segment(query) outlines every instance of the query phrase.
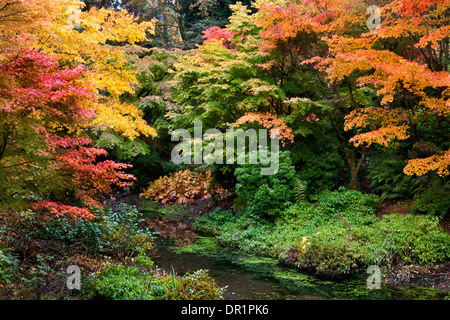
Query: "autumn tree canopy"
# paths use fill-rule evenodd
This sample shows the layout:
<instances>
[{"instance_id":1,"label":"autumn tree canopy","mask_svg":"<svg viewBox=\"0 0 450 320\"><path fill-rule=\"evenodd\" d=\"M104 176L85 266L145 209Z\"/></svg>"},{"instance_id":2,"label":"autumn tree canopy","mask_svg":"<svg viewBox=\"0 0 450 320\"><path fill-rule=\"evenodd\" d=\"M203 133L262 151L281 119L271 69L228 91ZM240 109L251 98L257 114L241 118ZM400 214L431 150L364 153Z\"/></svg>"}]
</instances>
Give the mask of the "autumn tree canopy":
<instances>
[{"instance_id":1,"label":"autumn tree canopy","mask_svg":"<svg viewBox=\"0 0 450 320\"><path fill-rule=\"evenodd\" d=\"M121 96L127 93L133 93L137 82L135 72L127 67L128 62L124 50L113 44L122 43L133 44L146 38L146 32L153 32L154 22L137 23L135 18L126 12L94 8L88 11L78 12L83 6L82 2L60 0L51 4L47 1L14 1L6 0L0 2L0 17L2 50L0 54L0 121L0 163L3 186L1 191L2 201L21 196L39 200L34 207L47 208L54 204L52 211L69 213L73 216L92 217L87 208L94 208L101 205L98 201L100 195L111 192L111 185L126 186L134 177L120 170L130 166L108 160L99 162L96 158L107 156L106 150L91 147L93 142L86 133L90 128L111 129L126 138L132 140L140 136L156 136L156 132L142 117L143 113L135 105L122 101ZM71 205L79 205L78 209L71 209L57 202L72 199ZM72 20L74 14L81 15L76 17Z\"/></svg>"},{"instance_id":2,"label":"autumn tree canopy","mask_svg":"<svg viewBox=\"0 0 450 320\"><path fill-rule=\"evenodd\" d=\"M203 18L217 13L225 5L220 1L154 1L147 5L139 1L82 1L60 0L50 4L43 0L22 1L2 0L0 4L0 53L2 106L1 157L5 170L17 170L21 162L56 161L73 175L78 175L67 157L85 159L86 171L99 169L98 164L110 165L105 171L117 173L105 178L102 186L84 181L90 190L105 191L110 182L130 179L121 170L128 166L95 160L108 158L103 148L108 148L116 159L137 160L139 154L148 154L151 148L167 153L170 145L165 140L173 129L191 127L194 121L202 121L204 129L215 128L222 130L235 127L278 129L284 147L299 155L310 139L318 139L336 151L347 166L347 184L354 189L358 188L358 177L372 150L395 149L407 144L410 152L403 172L408 175L422 175L432 171L443 177L448 175L449 156L449 18L448 1L429 0L359 1L298 0L294 1L277 0L230 4L227 23L203 29L200 44L188 51L152 47L150 39L158 33L186 45L188 8ZM372 17L367 8L372 5L379 6L380 24L374 28L368 22ZM86 203L95 204L94 197L71 184L70 188ZM65 157L55 141L68 138ZM28 143L33 146L28 155L22 155L19 147ZM20 174L4 173L5 179ZM306 165L303 157L297 166ZM156 127L163 138L158 140Z\"/></svg>"},{"instance_id":3,"label":"autumn tree canopy","mask_svg":"<svg viewBox=\"0 0 450 320\"><path fill-rule=\"evenodd\" d=\"M356 146L364 145L368 147L374 143L386 146L391 142L397 140L411 139L413 144L423 142L417 128L419 124L424 125L431 117L444 135L448 137L449 93L449 22L448 1L392 1L380 3L381 25L369 31L365 26L368 15L365 10L369 4L364 1L290 1L283 4L265 4L261 6L262 17L256 20L264 30L261 34L263 38L262 49L266 51L280 50L285 44L316 35L329 50L324 53L319 46L313 47L305 46L313 56L300 64L314 63L317 68L325 73L330 85L347 85L350 89L349 113L345 117L345 131L355 130L356 135L349 140ZM449 150L442 150L427 158L412 159L405 168L404 173L421 175L429 171L436 171L440 175L448 175ZM354 89L367 87L375 90L380 99L377 105L360 105L354 98Z\"/></svg>"}]
</instances>

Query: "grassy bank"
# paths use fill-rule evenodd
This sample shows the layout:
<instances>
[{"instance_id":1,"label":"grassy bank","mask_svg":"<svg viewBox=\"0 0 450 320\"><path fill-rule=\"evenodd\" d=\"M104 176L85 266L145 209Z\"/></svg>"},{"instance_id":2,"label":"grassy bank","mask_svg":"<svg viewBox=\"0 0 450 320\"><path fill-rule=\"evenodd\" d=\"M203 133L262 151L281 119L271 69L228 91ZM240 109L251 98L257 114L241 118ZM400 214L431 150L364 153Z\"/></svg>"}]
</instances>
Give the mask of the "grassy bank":
<instances>
[{"instance_id":1,"label":"grassy bank","mask_svg":"<svg viewBox=\"0 0 450 320\"><path fill-rule=\"evenodd\" d=\"M214 236L224 245L234 247L253 254L269 256L279 259L288 265L296 267L301 271L321 277L336 279L350 277L356 274L364 273L369 265L378 265L386 275L394 268L401 266L420 266L426 268L432 268L450 262L450 235L440 229L438 218L429 216L412 214L393 214L385 215L380 218L376 216L378 200L374 195L366 195L356 191L341 190L332 192L323 192L310 201L300 201L283 210L276 218L270 221L254 215L244 208L238 212L218 209L197 218L194 227L201 231Z\"/></svg>"}]
</instances>

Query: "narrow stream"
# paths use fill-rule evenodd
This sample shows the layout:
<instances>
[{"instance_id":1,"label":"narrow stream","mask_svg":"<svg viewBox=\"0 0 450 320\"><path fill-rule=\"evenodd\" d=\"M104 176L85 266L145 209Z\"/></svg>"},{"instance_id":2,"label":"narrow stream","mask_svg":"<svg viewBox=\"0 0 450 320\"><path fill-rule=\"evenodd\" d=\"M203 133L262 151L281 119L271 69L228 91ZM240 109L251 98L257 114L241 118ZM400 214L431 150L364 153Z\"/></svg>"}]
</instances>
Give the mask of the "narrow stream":
<instances>
[{"instance_id":1,"label":"narrow stream","mask_svg":"<svg viewBox=\"0 0 450 320\"><path fill-rule=\"evenodd\" d=\"M173 239L160 237L155 240L156 246L155 254L152 258L157 266L167 271L173 271L179 275L201 269L209 271L209 275L222 287L227 286L224 296L225 299L253 300L257 299L276 300L311 300L324 299L377 300L448 299L448 293L426 288L406 286L394 286L383 282L381 289L369 289L366 284L366 280L362 277L341 282L320 280L308 275L301 274L297 270L280 265L279 261L269 258L263 258L241 253L218 245L213 237L198 237L190 244L183 246L177 246Z\"/></svg>"},{"instance_id":2,"label":"narrow stream","mask_svg":"<svg viewBox=\"0 0 450 320\"><path fill-rule=\"evenodd\" d=\"M238 262L239 255L233 256L233 253L227 253L221 249L217 256L212 256L207 253L197 252L187 252L174 246L173 240L158 239L156 253L154 258L155 264L165 270L172 270L181 275L201 269L209 271L209 275L213 278L218 285L222 287L227 286L224 296L225 299L289 299L326 299L328 296L318 293L311 292L306 288L291 288L284 286L275 279L268 276L261 272L253 271L247 266ZM260 263L261 271L263 267Z\"/></svg>"},{"instance_id":3,"label":"narrow stream","mask_svg":"<svg viewBox=\"0 0 450 320\"><path fill-rule=\"evenodd\" d=\"M396 285L388 283L382 283L380 289L368 289L366 279L363 275L344 281L325 281L299 272L295 269L284 266L278 260L265 257L259 257L221 246L213 237L201 236L187 224L180 221L159 216L144 214L143 218L150 229L156 231L155 248L152 258L156 266L168 272L174 272L181 276L188 272L193 272L201 269L208 270L209 274L220 287L226 287L224 299L255 300L318 300L322 299L353 300L436 300L450 299L450 292L416 286Z\"/></svg>"}]
</instances>

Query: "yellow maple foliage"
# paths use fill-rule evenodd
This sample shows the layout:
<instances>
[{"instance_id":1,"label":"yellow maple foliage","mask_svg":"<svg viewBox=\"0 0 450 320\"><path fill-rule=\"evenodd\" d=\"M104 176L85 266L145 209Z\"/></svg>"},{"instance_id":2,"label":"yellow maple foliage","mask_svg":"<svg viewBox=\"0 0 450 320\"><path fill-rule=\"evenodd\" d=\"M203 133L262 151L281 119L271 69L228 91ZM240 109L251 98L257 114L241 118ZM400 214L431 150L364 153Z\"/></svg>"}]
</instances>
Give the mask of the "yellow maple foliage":
<instances>
[{"instance_id":1,"label":"yellow maple foliage","mask_svg":"<svg viewBox=\"0 0 450 320\"><path fill-rule=\"evenodd\" d=\"M0 0L0 61L7 59L9 55L15 52L29 43L27 34L33 33L35 31L46 21L46 17L51 10L51 5L50 1L40 0Z\"/></svg>"},{"instance_id":2,"label":"yellow maple foliage","mask_svg":"<svg viewBox=\"0 0 450 320\"><path fill-rule=\"evenodd\" d=\"M117 101L110 100L106 102L96 104L95 109L99 115L92 121L92 125L105 126L115 131L120 133L125 137L131 140L137 137L137 134L140 133L146 136L156 136L156 130L146 124L145 120L142 119L143 112L132 104L126 103L120 103Z\"/></svg>"},{"instance_id":3,"label":"yellow maple foliage","mask_svg":"<svg viewBox=\"0 0 450 320\"><path fill-rule=\"evenodd\" d=\"M80 12L84 2L73 0L58 0L53 2L51 7L41 11L41 15L45 15L45 19L40 23L38 28L31 30L31 38L35 47L47 54L57 54L63 63L69 66L74 66L81 64L89 68L88 80L96 90L97 101L93 105L95 110L98 115L94 122L98 126L110 128L127 138L133 139L141 135L156 137L156 131L142 119L142 113L135 105L128 103L122 103L119 98L126 93L134 93L134 87L137 83L136 72L129 68L125 53L120 46L111 44L118 43L134 44L146 39L146 32L154 33L155 21L138 23L135 17L125 10L119 11L93 8L85 12Z\"/></svg>"},{"instance_id":4,"label":"yellow maple foliage","mask_svg":"<svg viewBox=\"0 0 450 320\"><path fill-rule=\"evenodd\" d=\"M412 175L416 174L416 175L420 176L430 171L436 171L437 174L442 177L450 174L449 170L450 164L450 149L448 151L435 155L426 158L414 159L410 160L404 169L404 173L408 175Z\"/></svg>"}]
</instances>

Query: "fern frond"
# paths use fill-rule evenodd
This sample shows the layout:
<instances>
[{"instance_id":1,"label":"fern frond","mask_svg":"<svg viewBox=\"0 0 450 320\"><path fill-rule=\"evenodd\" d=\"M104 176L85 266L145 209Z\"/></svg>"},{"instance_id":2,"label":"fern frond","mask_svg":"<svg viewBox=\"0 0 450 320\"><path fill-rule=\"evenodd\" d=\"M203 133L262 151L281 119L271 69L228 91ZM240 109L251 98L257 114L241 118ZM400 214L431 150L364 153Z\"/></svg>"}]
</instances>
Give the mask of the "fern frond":
<instances>
[{"instance_id":1,"label":"fern frond","mask_svg":"<svg viewBox=\"0 0 450 320\"><path fill-rule=\"evenodd\" d=\"M294 190L293 188L295 198L297 203L299 203L305 201L306 201L306 183L297 178L295 178L294 185Z\"/></svg>"}]
</instances>

